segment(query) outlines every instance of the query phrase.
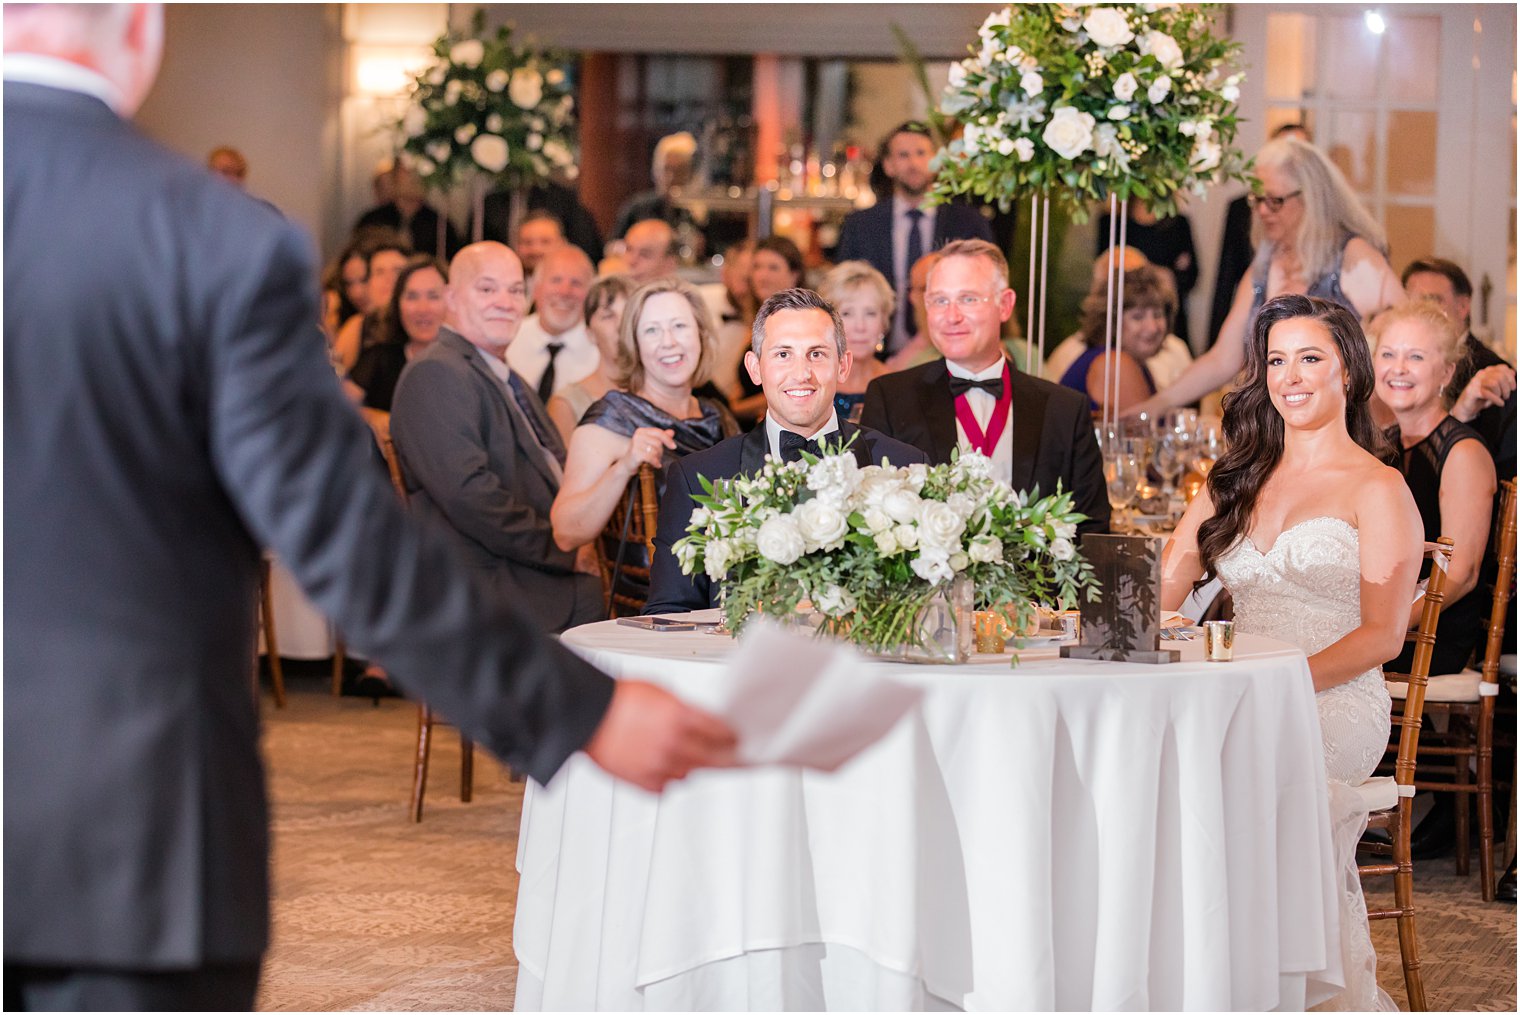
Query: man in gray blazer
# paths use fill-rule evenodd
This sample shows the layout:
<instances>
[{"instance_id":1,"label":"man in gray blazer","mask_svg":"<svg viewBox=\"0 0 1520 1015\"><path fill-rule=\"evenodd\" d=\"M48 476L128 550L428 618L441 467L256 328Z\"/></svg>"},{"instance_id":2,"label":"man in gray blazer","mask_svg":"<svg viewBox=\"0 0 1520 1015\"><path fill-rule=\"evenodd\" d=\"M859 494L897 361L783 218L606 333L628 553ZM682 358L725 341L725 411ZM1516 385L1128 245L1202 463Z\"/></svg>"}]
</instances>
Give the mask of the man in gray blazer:
<instances>
[{"instance_id":1,"label":"man in gray blazer","mask_svg":"<svg viewBox=\"0 0 1520 1015\"><path fill-rule=\"evenodd\" d=\"M732 754L725 727L648 684L610 680L545 637L536 621L488 596L441 538L408 523L375 460L371 435L342 395L317 327L316 266L307 240L267 205L146 139L128 123L156 74L164 29L157 5L14 5L5 9L4 172L4 1000L6 1009L235 1010L251 1008L268 931L267 819L255 704L249 690L260 545L272 546L315 602L364 650L478 741L542 782L579 748L609 771L651 789Z\"/></svg>"},{"instance_id":2,"label":"man in gray blazer","mask_svg":"<svg viewBox=\"0 0 1520 1015\"><path fill-rule=\"evenodd\" d=\"M553 538L549 509L561 485L564 450L556 429L535 393L508 365L505 355L527 312L522 262L506 245L488 241L468 246L453 259L446 297L451 325L443 328L432 347L403 371L392 403L391 432L415 513L449 533L466 561L489 579L502 596L536 618L544 630L556 632L603 617L601 586L591 546L573 552L559 549Z\"/></svg>"}]
</instances>

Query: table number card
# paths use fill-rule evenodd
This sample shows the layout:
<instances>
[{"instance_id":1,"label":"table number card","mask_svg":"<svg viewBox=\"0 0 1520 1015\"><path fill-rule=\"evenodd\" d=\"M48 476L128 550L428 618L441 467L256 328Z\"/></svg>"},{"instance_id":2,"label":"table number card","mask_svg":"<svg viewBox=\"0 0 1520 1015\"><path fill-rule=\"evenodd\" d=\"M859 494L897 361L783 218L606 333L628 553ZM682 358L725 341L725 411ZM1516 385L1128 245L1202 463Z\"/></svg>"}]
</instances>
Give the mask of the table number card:
<instances>
[{"instance_id":1,"label":"table number card","mask_svg":"<svg viewBox=\"0 0 1520 1015\"><path fill-rule=\"evenodd\" d=\"M1081 550L1102 585L1099 600L1080 602L1081 632L1079 645L1061 647L1060 654L1065 658L1142 663L1173 663L1180 660L1179 651L1160 648L1160 561L1164 540L1157 537L1099 534L1083 535Z\"/></svg>"}]
</instances>

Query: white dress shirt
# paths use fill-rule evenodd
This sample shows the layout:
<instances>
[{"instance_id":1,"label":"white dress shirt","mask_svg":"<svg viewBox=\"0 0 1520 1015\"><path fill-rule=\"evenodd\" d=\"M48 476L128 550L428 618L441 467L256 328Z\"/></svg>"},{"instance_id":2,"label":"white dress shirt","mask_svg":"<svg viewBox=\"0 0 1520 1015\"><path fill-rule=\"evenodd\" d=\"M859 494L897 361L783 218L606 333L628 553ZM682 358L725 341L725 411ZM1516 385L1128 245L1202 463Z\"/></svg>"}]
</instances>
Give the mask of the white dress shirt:
<instances>
[{"instance_id":1,"label":"white dress shirt","mask_svg":"<svg viewBox=\"0 0 1520 1015\"><path fill-rule=\"evenodd\" d=\"M1010 414L991 456L994 465L993 476L1006 484L1011 484L1012 472L1012 408ZM968 391L965 396L974 418L985 434L987 430L998 400L988 391L974 388ZM946 366L951 376L972 380L998 379L1002 376L1005 364L1002 358L984 370L972 372L947 359ZM959 445L963 452L973 448L957 416L957 432Z\"/></svg>"},{"instance_id":2,"label":"white dress shirt","mask_svg":"<svg viewBox=\"0 0 1520 1015\"><path fill-rule=\"evenodd\" d=\"M563 343L563 347L554 358L555 368L554 392L585 379L598 369L601 354L583 321L559 335L551 335L543 327L539 314L534 313L525 319L507 350L507 363L536 391L550 359L547 347L551 341Z\"/></svg>"},{"instance_id":3,"label":"white dress shirt","mask_svg":"<svg viewBox=\"0 0 1520 1015\"><path fill-rule=\"evenodd\" d=\"M765 425L769 450L769 454L779 460L781 456L780 441L780 435L783 429L775 420L773 415L768 413L765 419ZM799 434L808 439L819 440L823 437L837 433L840 429L837 411L831 409L829 420L813 435Z\"/></svg>"}]
</instances>

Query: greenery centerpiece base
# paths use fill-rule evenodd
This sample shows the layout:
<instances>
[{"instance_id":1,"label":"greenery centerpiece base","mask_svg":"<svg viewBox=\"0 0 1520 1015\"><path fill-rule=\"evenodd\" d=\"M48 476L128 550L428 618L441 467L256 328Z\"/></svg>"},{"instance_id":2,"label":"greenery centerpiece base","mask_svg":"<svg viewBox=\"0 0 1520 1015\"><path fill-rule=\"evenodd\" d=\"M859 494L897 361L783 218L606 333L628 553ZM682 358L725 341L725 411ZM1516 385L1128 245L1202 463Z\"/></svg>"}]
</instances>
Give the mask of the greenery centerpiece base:
<instances>
[{"instance_id":1,"label":"greenery centerpiece base","mask_svg":"<svg viewBox=\"0 0 1520 1015\"><path fill-rule=\"evenodd\" d=\"M1038 602L1074 608L1083 591L1096 597L1094 574L1075 548L1076 526L1085 517L1074 510L1070 493L1029 497L992 478L991 460L973 451L941 466L861 466L845 445L786 464L769 456L758 473L714 482L704 477L687 533L673 548L684 572L720 582L727 626L736 633L758 612L787 618L808 607L818 616L811 624L821 636L842 637L874 655L907 661L962 662L969 656L972 610L998 607L1027 624Z\"/></svg>"}]
</instances>

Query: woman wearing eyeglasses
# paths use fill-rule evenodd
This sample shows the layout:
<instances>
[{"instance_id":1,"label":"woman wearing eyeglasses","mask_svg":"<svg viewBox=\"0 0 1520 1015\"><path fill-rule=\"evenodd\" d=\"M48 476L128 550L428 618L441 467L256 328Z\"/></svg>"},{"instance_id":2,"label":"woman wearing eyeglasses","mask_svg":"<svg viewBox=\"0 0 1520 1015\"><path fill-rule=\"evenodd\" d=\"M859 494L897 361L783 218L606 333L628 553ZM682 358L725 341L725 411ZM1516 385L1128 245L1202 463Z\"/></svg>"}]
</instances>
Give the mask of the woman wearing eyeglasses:
<instances>
[{"instance_id":1,"label":"woman wearing eyeglasses","mask_svg":"<svg viewBox=\"0 0 1520 1015\"><path fill-rule=\"evenodd\" d=\"M1295 137L1283 137L1266 144L1258 156L1256 170L1263 189L1253 196L1253 239L1257 248L1251 271L1242 281L1214 345L1168 387L1125 411L1131 415L1144 411L1155 413L1194 402L1232 380L1245 364L1244 342L1263 303L1282 294L1299 294L1331 300L1349 310L1362 321L1403 298L1402 286L1383 254L1386 245L1382 229L1362 205L1341 173L1317 148Z\"/></svg>"}]
</instances>

